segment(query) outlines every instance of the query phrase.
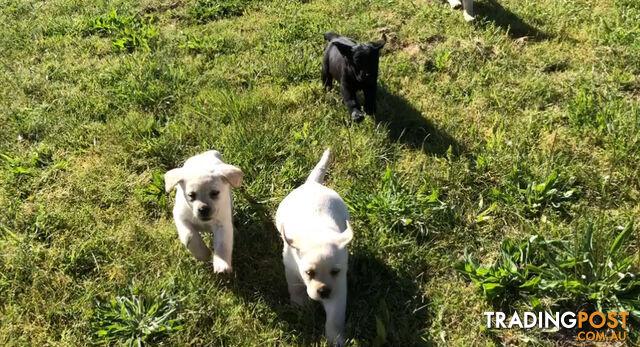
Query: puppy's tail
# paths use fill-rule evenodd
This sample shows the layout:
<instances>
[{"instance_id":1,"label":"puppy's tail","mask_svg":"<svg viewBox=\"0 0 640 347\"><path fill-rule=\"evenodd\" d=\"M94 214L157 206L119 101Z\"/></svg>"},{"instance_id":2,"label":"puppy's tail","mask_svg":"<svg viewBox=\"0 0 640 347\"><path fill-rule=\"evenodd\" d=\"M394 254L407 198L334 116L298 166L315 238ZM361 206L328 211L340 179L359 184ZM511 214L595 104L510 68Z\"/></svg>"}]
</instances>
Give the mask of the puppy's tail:
<instances>
[{"instance_id":1,"label":"puppy's tail","mask_svg":"<svg viewBox=\"0 0 640 347\"><path fill-rule=\"evenodd\" d=\"M341 36L337 33L329 31L325 31L327 32L324 32L324 39L329 42L334 39L339 37Z\"/></svg>"},{"instance_id":2,"label":"puppy's tail","mask_svg":"<svg viewBox=\"0 0 640 347\"><path fill-rule=\"evenodd\" d=\"M330 149L326 149L321 158L314 168L309 176L305 182L312 182L323 183L325 175L328 168L330 157Z\"/></svg>"}]
</instances>

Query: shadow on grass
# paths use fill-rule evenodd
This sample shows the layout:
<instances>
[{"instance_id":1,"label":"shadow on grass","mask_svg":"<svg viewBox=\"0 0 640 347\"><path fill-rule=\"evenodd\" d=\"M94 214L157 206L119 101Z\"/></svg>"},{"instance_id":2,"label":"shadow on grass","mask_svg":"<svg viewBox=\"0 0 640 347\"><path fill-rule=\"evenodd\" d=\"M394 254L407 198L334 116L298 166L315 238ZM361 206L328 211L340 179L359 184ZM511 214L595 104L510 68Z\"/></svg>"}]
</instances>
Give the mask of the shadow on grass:
<instances>
[{"instance_id":1,"label":"shadow on grass","mask_svg":"<svg viewBox=\"0 0 640 347\"><path fill-rule=\"evenodd\" d=\"M454 155L459 155L464 152L464 149L455 138L435 125L405 99L388 91L383 86L379 86L377 96L377 111L374 118L376 123L387 126L389 139L392 141L401 143L415 150L420 150L429 155L441 156L445 156L450 146L451 146Z\"/></svg>"},{"instance_id":2,"label":"shadow on grass","mask_svg":"<svg viewBox=\"0 0 640 347\"><path fill-rule=\"evenodd\" d=\"M265 207L243 191L242 198L249 204L238 210L236 220L244 220L249 222L237 228L234 255L234 279L228 282L229 289L249 303L265 303L277 316L276 328L282 329L285 336L295 336L297 343L308 345L316 344L323 341L323 331L325 323L324 312L321 305L315 302L304 309L290 303L286 283L282 261L282 242L270 215ZM359 345L373 345L375 340L397 346L419 346L432 345L423 340L420 334L428 325L429 320L425 300L414 280L402 276L381 261L369 255L352 249L349 268L349 290L346 333L348 338L357 340ZM386 336L377 326L377 320L384 325ZM273 321L265 317L264 325L274 325Z\"/></svg>"},{"instance_id":3,"label":"shadow on grass","mask_svg":"<svg viewBox=\"0 0 640 347\"><path fill-rule=\"evenodd\" d=\"M549 38L549 35L524 22L523 20L514 13L504 7L495 0L487 0L474 3L474 9L477 15L485 18L499 27L508 32L508 34L511 38L530 37L535 40L545 40ZM487 23L479 20L478 25L486 24Z\"/></svg>"}]
</instances>

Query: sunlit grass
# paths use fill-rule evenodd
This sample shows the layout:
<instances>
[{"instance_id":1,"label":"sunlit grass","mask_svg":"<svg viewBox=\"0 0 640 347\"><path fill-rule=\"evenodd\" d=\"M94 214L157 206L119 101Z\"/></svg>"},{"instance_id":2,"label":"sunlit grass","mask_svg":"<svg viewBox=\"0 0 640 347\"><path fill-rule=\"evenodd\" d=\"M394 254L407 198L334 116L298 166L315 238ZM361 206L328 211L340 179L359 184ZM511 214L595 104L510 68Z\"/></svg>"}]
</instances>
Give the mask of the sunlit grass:
<instances>
[{"instance_id":1,"label":"sunlit grass","mask_svg":"<svg viewBox=\"0 0 640 347\"><path fill-rule=\"evenodd\" d=\"M84 345L104 339L114 344L143 341L168 345L322 345L323 317L317 304L305 311L289 304L281 261L281 242L271 222L279 201L304 179L324 149L331 146L334 157L326 181L348 201L356 235L351 249L347 333L354 344L422 345L563 344L568 337L534 330L487 332L482 329L484 311L493 309L493 300L453 267L471 253L478 270L499 264L507 245L536 238L563 245L553 256L586 260L581 241L590 225L596 266L610 266L601 257L628 223L632 227L613 267L637 276L640 203L640 60L637 1L476 1L477 23L465 24L460 12L451 11L445 1L347 0L315 1L152 0L99 2L82 0L29 1L9 0L0 4L0 245L0 345ZM174 199L163 191L162 174L192 155L214 147L227 161L244 169L244 187L235 194L235 227L234 275L222 278L194 260L179 242L170 214ZM356 126L346 127L347 113L337 90L325 91L319 82L324 30L335 30L363 42L378 39L384 31L389 38L381 60L377 115ZM545 292L542 304L565 301ZM596 283L617 286L619 277L613 276ZM529 303L505 300L506 310Z\"/></svg>"}]
</instances>

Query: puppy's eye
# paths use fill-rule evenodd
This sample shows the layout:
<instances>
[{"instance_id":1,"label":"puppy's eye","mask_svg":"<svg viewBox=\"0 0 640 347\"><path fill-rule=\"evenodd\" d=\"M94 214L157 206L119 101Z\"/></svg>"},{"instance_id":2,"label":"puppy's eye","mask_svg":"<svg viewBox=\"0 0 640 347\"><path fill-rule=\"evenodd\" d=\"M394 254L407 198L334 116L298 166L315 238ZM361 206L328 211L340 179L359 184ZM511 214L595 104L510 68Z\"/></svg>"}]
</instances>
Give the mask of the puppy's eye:
<instances>
[{"instance_id":1,"label":"puppy's eye","mask_svg":"<svg viewBox=\"0 0 640 347\"><path fill-rule=\"evenodd\" d=\"M312 278L310 279L314 278L315 274L315 271L313 270L307 270L305 273L310 277L308 278Z\"/></svg>"},{"instance_id":2,"label":"puppy's eye","mask_svg":"<svg viewBox=\"0 0 640 347\"><path fill-rule=\"evenodd\" d=\"M220 192L216 190L212 190L210 193L210 197L212 198L216 198L220 193Z\"/></svg>"},{"instance_id":3,"label":"puppy's eye","mask_svg":"<svg viewBox=\"0 0 640 347\"><path fill-rule=\"evenodd\" d=\"M335 277L335 276L339 274L340 270L341 269L332 269L330 273L331 275Z\"/></svg>"},{"instance_id":4,"label":"puppy's eye","mask_svg":"<svg viewBox=\"0 0 640 347\"><path fill-rule=\"evenodd\" d=\"M195 192L191 192L187 194L187 196L190 201L194 201L196 197L196 193Z\"/></svg>"}]
</instances>

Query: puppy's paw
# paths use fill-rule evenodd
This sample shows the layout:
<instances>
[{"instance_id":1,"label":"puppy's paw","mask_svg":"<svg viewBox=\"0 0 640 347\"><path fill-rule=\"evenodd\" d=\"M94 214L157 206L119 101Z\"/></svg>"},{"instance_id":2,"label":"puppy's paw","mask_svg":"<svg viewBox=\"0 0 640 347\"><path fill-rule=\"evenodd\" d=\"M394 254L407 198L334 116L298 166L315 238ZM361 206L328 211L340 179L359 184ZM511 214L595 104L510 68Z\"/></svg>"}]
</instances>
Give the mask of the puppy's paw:
<instances>
[{"instance_id":1,"label":"puppy's paw","mask_svg":"<svg viewBox=\"0 0 640 347\"><path fill-rule=\"evenodd\" d=\"M355 123L359 123L363 121L365 117L363 113L359 110L354 110L351 114L351 121Z\"/></svg>"},{"instance_id":2,"label":"puppy's paw","mask_svg":"<svg viewBox=\"0 0 640 347\"><path fill-rule=\"evenodd\" d=\"M475 16L467 11L465 10L463 13L464 18L466 22L473 22L475 20Z\"/></svg>"},{"instance_id":3,"label":"puppy's paw","mask_svg":"<svg viewBox=\"0 0 640 347\"><path fill-rule=\"evenodd\" d=\"M462 2L459 0L449 0L449 3L452 9L458 9L462 7Z\"/></svg>"},{"instance_id":4,"label":"puppy's paw","mask_svg":"<svg viewBox=\"0 0 640 347\"><path fill-rule=\"evenodd\" d=\"M340 347L345 346L346 342L346 339L341 335L336 335L338 336L325 336L325 337L331 346L336 347Z\"/></svg>"},{"instance_id":5,"label":"puppy's paw","mask_svg":"<svg viewBox=\"0 0 640 347\"><path fill-rule=\"evenodd\" d=\"M219 274L225 274L230 273L232 272L232 268L227 262L220 258L216 257L214 257L213 266L214 273Z\"/></svg>"}]
</instances>

